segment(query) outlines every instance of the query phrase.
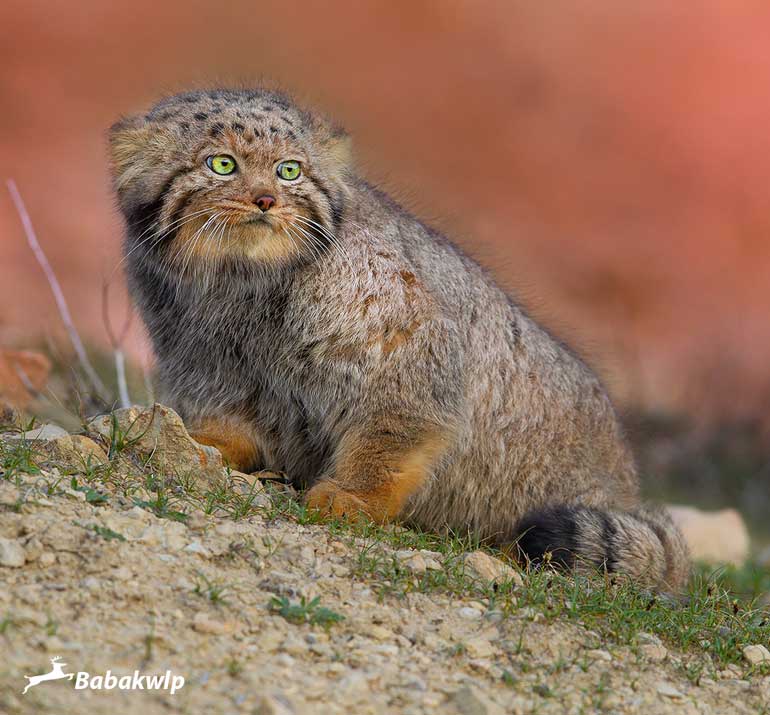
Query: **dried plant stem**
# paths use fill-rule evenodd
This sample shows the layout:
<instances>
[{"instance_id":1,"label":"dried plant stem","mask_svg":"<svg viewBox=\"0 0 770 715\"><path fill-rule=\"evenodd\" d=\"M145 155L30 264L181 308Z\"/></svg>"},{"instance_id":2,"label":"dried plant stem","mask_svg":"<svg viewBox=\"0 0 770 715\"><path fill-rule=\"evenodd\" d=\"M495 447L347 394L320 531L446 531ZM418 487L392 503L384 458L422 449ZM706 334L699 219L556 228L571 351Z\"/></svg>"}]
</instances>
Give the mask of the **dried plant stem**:
<instances>
[{"instance_id":1,"label":"dried plant stem","mask_svg":"<svg viewBox=\"0 0 770 715\"><path fill-rule=\"evenodd\" d=\"M102 302L103 320L113 351L115 365L120 406L124 408L130 407L132 403L129 395L127 383L125 363L125 354L123 350L123 345L130 326L133 313L130 308L120 334L116 335L113 331L109 313L109 282L105 281L103 288Z\"/></svg>"},{"instance_id":2,"label":"dried plant stem","mask_svg":"<svg viewBox=\"0 0 770 715\"><path fill-rule=\"evenodd\" d=\"M125 356L122 349L118 348L114 350L114 357L116 369L118 392L119 400L121 408L126 408L130 407L132 403L128 391L125 364Z\"/></svg>"},{"instance_id":3,"label":"dried plant stem","mask_svg":"<svg viewBox=\"0 0 770 715\"><path fill-rule=\"evenodd\" d=\"M88 357L81 339L75 326L59 282L43 250L38 241L28 212L16 185L12 179L7 179L7 187L23 226L28 243L44 273L54 296L61 317L79 361L83 369L99 396L105 401L109 399L107 390L95 370Z\"/></svg>"}]
</instances>

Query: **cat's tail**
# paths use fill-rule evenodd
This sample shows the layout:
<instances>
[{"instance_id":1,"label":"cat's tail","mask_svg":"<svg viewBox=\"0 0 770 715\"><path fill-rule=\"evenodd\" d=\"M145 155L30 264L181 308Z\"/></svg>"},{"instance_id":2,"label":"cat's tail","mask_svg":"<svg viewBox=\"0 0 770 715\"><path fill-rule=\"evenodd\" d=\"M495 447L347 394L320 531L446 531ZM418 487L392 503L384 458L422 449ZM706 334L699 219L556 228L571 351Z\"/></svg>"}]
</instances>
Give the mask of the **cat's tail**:
<instances>
[{"instance_id":1,"label":"cat's tail","mask_svg":"<svg viewBox=\"0 0 770 715\"><path fill-rule=\"evenodd\" d=\"M666 511L651 507L642 507L632 512L605 510L578 505L558 505L528 512L519 522L505 549L521 562L535 565L550 563L559 567L581 571L601 569L611 574L624 575L644 588L675 593L680 592L687 584L691 571L689 552L683 536Z\"/></svg>"}]
</instances>

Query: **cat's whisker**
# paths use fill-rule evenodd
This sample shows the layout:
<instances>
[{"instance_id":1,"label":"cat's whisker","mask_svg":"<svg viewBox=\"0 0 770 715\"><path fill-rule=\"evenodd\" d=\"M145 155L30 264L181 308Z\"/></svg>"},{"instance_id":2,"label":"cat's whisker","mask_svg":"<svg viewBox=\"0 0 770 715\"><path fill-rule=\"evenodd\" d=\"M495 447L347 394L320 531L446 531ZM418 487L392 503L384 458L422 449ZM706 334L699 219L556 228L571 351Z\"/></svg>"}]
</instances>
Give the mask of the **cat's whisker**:
<instances>
[{"instance_id":1,"label":"cat's whisker","mask_svg":"<svg viewBox=\"0 0 770 715\"><path fill-rule=\"evenodd\" d=\"M341 254L349 260L349 256L339 239L330 230L313 220L303 216L298 216L297 218L306 225L312 226L313 227L327 237L329 241L335 245Z\"/></svg>"},{"instance_id":2,"label":"cat's whisker","mask_svg":"<svg viewBox=\"0 0 770 715\"><path fill-rule=\"evenodd\" d=\"M204 222L202 226L198 229L192 238L187 242L187 246L182 261L182 267L180 271L180 278L184 279L189 265L199 242L203 237L209 225L213 222L220 216L222 212L216 212ZM181 279L177 284L177 298L183 281Z\"/></svg>"},{"instance_id":3,"label":"cat's whisker","mask_svg":"<svg viewBox=\"0 0 770 715\"><path fill-rule=\"evenodd\" d=\"M288 235L290 235L297 251L301 255L299 251L299 245L301 245L310 252L314 259L318 260L320 258L320 254L316 250L314 245L308 241L306 237L299 233L297 225L289 224L284 228Z\"/></svg>"},{"instance_id":4,"label":"cat's whisker","mask_svg":"<svg viewBox=\"0 0 770 715\"><path fill-rule=\"evenodd\" d=\"M138 241L122 258L115 267L108 278L108 282L135 251L148 242L156 238L159 239L150 247L150 251L161 240L173 230L178 229L183 225L201 215L209 212L213 209L207 208L192 213L179 218L172 222L162 230L160 234L150 234L147 238L141 239L156 226L151 226L140 234L134 241Z\"/></svg>"},{"instance_id":5,"label":"cat's whisker","mask_svg":"<svg viewBox=\"0 0 770 715\"><path fill-rule=\"evenodd\" d=\"M332 246L344 261L351 273L352 277L355 283L356 275L350 257L336 237L327 229L316 222L301 216L296 217L303 223L322 233L329 241ZM320 244L319 239L311 233L309 234Z\"/></svg>"}]
</instances>

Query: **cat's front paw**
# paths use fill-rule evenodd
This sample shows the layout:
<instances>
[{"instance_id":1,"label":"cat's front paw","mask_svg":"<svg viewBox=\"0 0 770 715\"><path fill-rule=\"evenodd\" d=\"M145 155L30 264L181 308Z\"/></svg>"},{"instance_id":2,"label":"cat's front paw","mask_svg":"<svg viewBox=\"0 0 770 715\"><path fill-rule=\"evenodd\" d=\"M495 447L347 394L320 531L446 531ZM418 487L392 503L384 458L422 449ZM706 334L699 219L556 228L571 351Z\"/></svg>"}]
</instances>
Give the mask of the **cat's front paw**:
<instances>
[{"instance_id":1,"label":"cat's front paw","mask_svg":"<svg viewBox=\"0 0 770 715\"><path fill-rule=\"evenodd\" d=\"M372 518L372 511L369 505L361 498L343 489L331 481L321 481L305 493L304 502L309 509L318 511L322 515L329 518L339 518L354 521L363 517Z\"/></svg>"}]
</instances>

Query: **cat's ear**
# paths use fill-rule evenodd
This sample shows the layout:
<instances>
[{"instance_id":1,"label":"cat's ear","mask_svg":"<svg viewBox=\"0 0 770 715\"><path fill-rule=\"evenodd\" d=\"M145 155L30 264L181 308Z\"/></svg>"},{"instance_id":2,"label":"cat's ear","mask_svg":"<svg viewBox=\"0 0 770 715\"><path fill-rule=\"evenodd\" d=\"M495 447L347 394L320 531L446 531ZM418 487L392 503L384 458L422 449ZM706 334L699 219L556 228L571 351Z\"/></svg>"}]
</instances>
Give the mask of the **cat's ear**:
<instances>
[{"instance_id":1,"label":"cat's ear","mask_svg":"<svg viewBox=\"0 0 770 715\"><path fill-rule=\"evenodd\" d=\"M318 137L323 148L325 156L329 158L340 168L346 169L352 166L353 160L352 140L343 127L326 116L318 114L310 114L311 125L316 137Z\"/></svg>"},{"instance_id":2,"label":"cat's ear","mask_svg":"<svg viewBox=\"0 0 770 715\"><path fill-rule=\"evenodd\" d=\"M145 156L150 145L153 133L148 122L140 115L123 118L110 127L108 136L109 140L110 166L113 179L118 189L122 188L127 183L141 170L142 157Z\"/></svg>"},{"instance_id":3,"label":"cat's ear","mask_svg":"<svg viewBox=\"0 0 770 715\"><path fill-rule=\"evenodd\" d=\"M329 154L337 164L345 168L349 168L353 163L353 153L352 138L340 127L334 126L326 143L326 149Z\"/></svg>"},{"instance_id":4,"label":"cat's ear","mask_svg":"<svg viewBox=\"0 0 770 715\"><path fill-rule=\"evenodd\" d=\"M122 119L111 127L109 134L110 166L115 188L120 198L124 192L150 187L168 177L169 168L180 161L179 151L179 138L171 127L158 126L139 115Z\"/></svg>"}]
</instances>

